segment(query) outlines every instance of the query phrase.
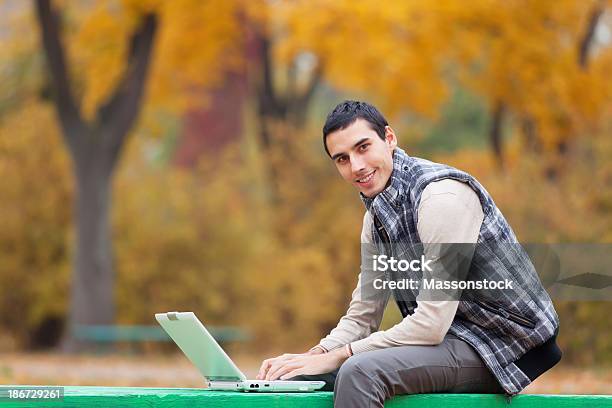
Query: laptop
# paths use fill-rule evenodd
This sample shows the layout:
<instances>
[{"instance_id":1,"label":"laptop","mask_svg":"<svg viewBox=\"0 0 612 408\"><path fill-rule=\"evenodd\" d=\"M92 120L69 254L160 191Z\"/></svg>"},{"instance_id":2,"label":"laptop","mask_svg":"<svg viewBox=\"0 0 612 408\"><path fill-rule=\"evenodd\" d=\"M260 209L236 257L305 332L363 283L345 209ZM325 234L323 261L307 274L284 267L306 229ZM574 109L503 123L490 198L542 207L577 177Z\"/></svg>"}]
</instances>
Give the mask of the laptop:
<instances>
[{"instance_id":1,"label":"laptop","mask_svg":"<svg viewBox=\"0 0 612 408\"><path fill-rule=\"evenodd\" d=\"M207 380L209 389L221 391L274 392L310 392L321 388L325 385L325 381L297 381L277 380L273 381L257 380L249 380L234 363L198 319L193 312L167 312L155 314L155 318L186 356Z\"/></svg>"}]
</instances>

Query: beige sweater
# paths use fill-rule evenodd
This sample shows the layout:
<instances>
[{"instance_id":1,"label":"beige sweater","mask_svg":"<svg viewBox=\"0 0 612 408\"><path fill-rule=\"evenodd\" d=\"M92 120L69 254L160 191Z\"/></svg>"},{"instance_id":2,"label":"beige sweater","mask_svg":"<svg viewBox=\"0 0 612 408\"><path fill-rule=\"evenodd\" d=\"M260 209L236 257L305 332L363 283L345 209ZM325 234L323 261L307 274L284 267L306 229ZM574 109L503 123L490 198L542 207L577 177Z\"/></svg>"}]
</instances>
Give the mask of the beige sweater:
<instances>
[{"instance_id":1,"label":"beige sweater","mask_svg":"<svg viewBox=\"0 0 612 408\"><path fill-rule=\"evenodd\" d=\"M458 301L441 301L423 300L421 295L417 296L417 307L414 314L406 317L396 325L384 331L378 331L386 305L389 299L389 293L377 301L361 300L360 289L362 282L367 283L382 277L383 272L375 272L365 269L359 275L358 282L348 309L335 328L316 346L328 351L350 343L354 354L390 347L406 345L436 345L442 341L452 322L458 306ZM484 216L478 196L466 183L450 179L445 179L430 184L424 189L418 209L417 231L424 246L426 259L434 259L432 268L435 272L435 255L428 256L427 243L476 243ZM372 243L371 228L373 219L367 210L364 216L361 239L363 243Z\"/></svg>"}]
</instances>

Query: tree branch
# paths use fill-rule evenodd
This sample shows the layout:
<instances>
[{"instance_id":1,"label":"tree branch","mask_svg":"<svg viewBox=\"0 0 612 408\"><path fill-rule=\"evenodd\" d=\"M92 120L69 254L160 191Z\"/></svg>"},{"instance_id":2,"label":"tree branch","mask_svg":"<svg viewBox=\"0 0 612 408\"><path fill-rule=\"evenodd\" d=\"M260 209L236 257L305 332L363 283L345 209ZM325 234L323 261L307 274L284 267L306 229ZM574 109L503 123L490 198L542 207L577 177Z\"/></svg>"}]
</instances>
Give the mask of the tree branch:
<instances>
[{"instance_id":1,"label":"tree branch","mask_svg":"<svg viewBox=\"0 0 612 408\"><path fill-rule=\"evenodd\" d=\"M286 101L291 102L296 97L297 93L297 66L295 58L293 58L287 67L287 84Z\"/></svg>"},{"instance_id":2,"label":"tree branch","mask_svg":"<svg viewBox=\"0 0 612 408\"><path fill-rule=\"evenodd\" d=\"M308 110L308 106L317 88L321 81L323 74L323 67L321 63L318 63L311 75L308 83L303 92L299 95L295 95L295 100L291 101L293 117L296 125L300 127L303 125L306 119Z\"/></svg>"},{"instance_id":3,"label":"tree branch","mask_svg":"<svg viewBox=\"0 0 612 408\"><path fill-rule=\"evenodd\" d=\"M101 106L97 113L97 125L104 134L104 146L111 151L111 160L116 160L127 134L134 124L141 108L141 102L148 73L157 25L157 16L151 13L144 16L142 22L132 35L125 71L115 90L106 103Z\"/></svg>"},{"instance_id":4,"label":"tree branch","mask_svg":"<svg viewBox=\"0 0 612 408\"><path fill-rule=\"evenodd\" d=\"M592 10L590 14L588 23L586 31L584 35L579 44L579 66L585 71L588 67L588 62L589 52L591 48L596 28L599 22L600 18L604 11L604 1L599 0Z\"/></svg>"},{"instance_id":5,"label":"tree branch","mask_svg":"<svg viewBox=\"0 0 612 408\"><path fill-rule=\"evenodd\" d=\"M318 63L312 74L308 85L306 88L305 92L301 95L300 100L300 104L307 104L312 97L321 80L323 73L323 67L321 63Z\"/></svg>"},{"instance_id":6,"label":"tree branch","mask_svg":"<svg viewBox=\"0 0 612 408\"><path fill-rule=\"evenodd\" d=\"M278 118L285 116L284 108L284 104L281 103L274 87L274 82L273 78L274 74L274 66L271 54L271 42L267 35L259 33L258 36L261 49L260 54L262 71L261 74L261 81L258 92L259 96L260 112L264 116L269 116Z\"/></svg>"},{"instance_id":7,"label":"tree branch","mask_svg":"<svg viewBox=\"0 0 612 408\"><path fill-rule=\"evenodd\" d=\"M52 84L55 91L55 103L58 114L63 130L63 135L70 148L74 152L78 138L78 134L85 127L74 99L70 87L70 82L68 70L67 71L64 49L60 37L59 16L53 9L50 0L36 0L36 13L40 28L41 41L43 46L52 79Z\"/></svg>"}]
</instances>

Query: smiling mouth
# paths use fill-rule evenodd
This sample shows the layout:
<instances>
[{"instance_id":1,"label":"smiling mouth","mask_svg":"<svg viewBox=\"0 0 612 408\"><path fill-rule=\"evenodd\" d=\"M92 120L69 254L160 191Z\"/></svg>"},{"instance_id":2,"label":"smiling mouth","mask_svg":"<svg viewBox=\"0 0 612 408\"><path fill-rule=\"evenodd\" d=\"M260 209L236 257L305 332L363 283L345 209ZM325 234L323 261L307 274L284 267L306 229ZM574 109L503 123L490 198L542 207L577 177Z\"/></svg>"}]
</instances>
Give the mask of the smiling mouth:
<instances>
[{"instance_id":1,"label":"smiling mouth","mask_svg":"<svg viewBox=\"0 0 612 408\"><path fill-rule=\"evenodd\" d=\"M365 184L372 180L373 177L376 171L377 170L373 170L372 172L361 178L357 179L356 180L357 183L361 184Z\"/></svg>"}]
</instances>

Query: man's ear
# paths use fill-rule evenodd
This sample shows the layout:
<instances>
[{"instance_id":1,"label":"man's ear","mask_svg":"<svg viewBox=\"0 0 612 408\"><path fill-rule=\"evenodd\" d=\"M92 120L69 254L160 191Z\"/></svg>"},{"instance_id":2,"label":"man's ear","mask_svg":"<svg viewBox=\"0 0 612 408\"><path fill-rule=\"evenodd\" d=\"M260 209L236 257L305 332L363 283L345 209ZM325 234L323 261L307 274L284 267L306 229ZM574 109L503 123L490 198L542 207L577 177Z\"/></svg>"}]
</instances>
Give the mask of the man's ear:
<instances>
[{"instance_id":1,"label":"man's ear","mask_svg":"<svg viewBox=\"0 0 612 408\"><path fill-rule=\"evenodd\" d=\"M395 133L391 127L389 126L385 126L385 141L387 145L390 149L394 149L397 145L397 138Z\"/></svg>"}]
</instances>

